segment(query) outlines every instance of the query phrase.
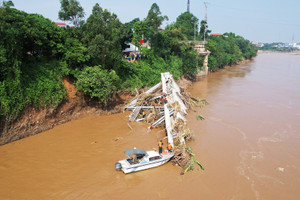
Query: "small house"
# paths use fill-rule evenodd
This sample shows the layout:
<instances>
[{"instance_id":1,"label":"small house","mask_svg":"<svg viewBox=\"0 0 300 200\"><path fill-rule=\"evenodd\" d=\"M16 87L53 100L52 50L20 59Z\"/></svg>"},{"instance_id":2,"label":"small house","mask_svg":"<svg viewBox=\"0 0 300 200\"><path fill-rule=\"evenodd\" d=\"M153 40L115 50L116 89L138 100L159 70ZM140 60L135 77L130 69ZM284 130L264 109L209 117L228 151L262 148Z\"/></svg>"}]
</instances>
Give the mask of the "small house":
<instances>
[{"instance_id":1,"label":"small house","mask_svg":"<svg viewBox=\"0 0 300 200\"><path fill-rule=\"evenodd\" d=\"M68 26L64 23L60 22L55 22L56 25L60 27L64 27L64 28Z\"/></svg>"},{"instance_id":2,"label":"small house","mask_svg":"<svg viewBox=\"0 0 300 200\"><path fill-rule=\"evenodd\" d=\"M140 56L140 52L139 48L131 43L128 43L126 48L122 51L122 56L123 58L132 57L134 60L139 54Z\"/></svg>"}]
</instances>

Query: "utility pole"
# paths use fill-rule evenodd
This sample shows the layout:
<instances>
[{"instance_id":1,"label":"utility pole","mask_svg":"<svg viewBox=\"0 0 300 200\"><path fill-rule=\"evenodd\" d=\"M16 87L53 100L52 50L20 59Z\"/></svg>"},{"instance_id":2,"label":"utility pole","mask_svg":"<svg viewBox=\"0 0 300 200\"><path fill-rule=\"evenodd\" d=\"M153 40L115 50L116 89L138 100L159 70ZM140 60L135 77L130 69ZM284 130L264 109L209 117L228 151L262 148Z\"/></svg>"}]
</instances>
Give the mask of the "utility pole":
<instances>
[{"instance_id":1,"label":"utility pole","mask_svg":"<svg viewBox=\"0 0 300 200\"><path fill-rule=\"evenodd\" d=\"M204 2L205 8L206 9L205 14L205 20L207 23L208 20L207 11L209 3L208 2Z\"/></svg>"},{"instance_id":2,"label":"utility pole","mask_svg":"<svg viewBox=\"0 0 300 200\"><path fill-rule=\"evenodd\" d=\"M194 41L196 41L196 21L194 24Z\"/></svg>"},{"instance_id":3,"label":"utility pole","mask_svg":"<svg viewBox=\"0 0 300 200\"><path fill-rule=\"evenodd\" d=\"M208 2L204 2L205 8L205 20L206 22L204 34L204 40L205 42L206 29L208 20L207 11L209 3Z\"/></svg>"},{"instance_id":4,"label":"utility pole","mask_svg":"<svg viewBox=\"0 0 300 200\"><path fill-rule=\"evenodd\" d=\"M190 12L190 0L188 0L187 3L187 12Z\"/></svg>"}]
</instances>

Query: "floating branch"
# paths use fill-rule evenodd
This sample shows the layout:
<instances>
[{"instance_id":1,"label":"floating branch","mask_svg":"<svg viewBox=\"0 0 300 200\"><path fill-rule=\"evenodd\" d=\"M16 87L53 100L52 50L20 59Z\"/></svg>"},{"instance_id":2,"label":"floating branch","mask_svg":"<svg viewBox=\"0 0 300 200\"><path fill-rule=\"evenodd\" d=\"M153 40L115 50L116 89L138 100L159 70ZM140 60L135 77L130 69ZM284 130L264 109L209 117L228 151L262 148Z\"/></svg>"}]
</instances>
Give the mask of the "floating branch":
<instances>
[{"instance_id":1,"label":"floating branch","mask_svg":"<svg viewBox=\"0 0 300 200\"><path fill-rule=\"evenodd\" d=\"M205 118L203 116L199 115L197 115L197 120L204 120Z\"/></svg>"}]
</instances>

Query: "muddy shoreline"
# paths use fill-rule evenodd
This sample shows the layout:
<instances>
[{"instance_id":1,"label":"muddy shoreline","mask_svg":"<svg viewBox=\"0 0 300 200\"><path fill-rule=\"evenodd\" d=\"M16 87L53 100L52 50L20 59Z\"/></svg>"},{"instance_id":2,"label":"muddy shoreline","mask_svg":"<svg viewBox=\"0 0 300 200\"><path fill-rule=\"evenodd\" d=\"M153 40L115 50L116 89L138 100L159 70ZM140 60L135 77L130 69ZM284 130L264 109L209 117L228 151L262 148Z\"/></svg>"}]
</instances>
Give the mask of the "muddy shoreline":
<instances>
[{"instance_id":1,"label":"muddy shoreline","mask_svg":"<svg viewBox=\"0 0 300 200\"><path fill-rule=\"evenodd\" d=\"M2 132L0 132L0 145L2 145L24 138L34 135L53 128L58 125L63 124L72 120L80 119L85 117L92 116L96 116L109 115L119 113L123 111L125 106L135 95L130 92L123 91L118 93L114 95L113 99L110 104L104 108L89 100L85 100L82 94L74 95L75 86L64 78L64 82L67 92L68 100L66 100L62 103L55 109L47 108L39 110L29 106L15 119L8 121L4 122ZM177 82L180 87L185 90L191 86L194 81L200 81L202 77L196 78L197 78L193 81L187 79L183 77L179 80ZM236 65L240 65L253 61L251 60L243 60ZM227 68L232 66L226 66Z\"/></svg>"}]
</instances>

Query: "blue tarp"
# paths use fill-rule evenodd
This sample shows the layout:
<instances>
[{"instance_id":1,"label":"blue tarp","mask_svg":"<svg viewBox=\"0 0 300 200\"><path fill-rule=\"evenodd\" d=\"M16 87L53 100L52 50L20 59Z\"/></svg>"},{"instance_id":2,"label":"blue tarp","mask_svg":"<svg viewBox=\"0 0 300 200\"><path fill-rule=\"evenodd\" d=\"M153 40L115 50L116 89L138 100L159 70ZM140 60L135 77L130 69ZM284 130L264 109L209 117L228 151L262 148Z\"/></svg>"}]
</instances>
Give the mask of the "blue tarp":
<instances>
[{"instance_id":1,"label":"blue tarp","mask_svg":"<svg viewBox=\"0 0 300 200\"><path fill-rule=\"evenodd\" d=\"M129 149L123 152L128 156L135 154L141 154L146 155L147 153L145 150L141 149Z\"/></svg>"}]
</instances>

